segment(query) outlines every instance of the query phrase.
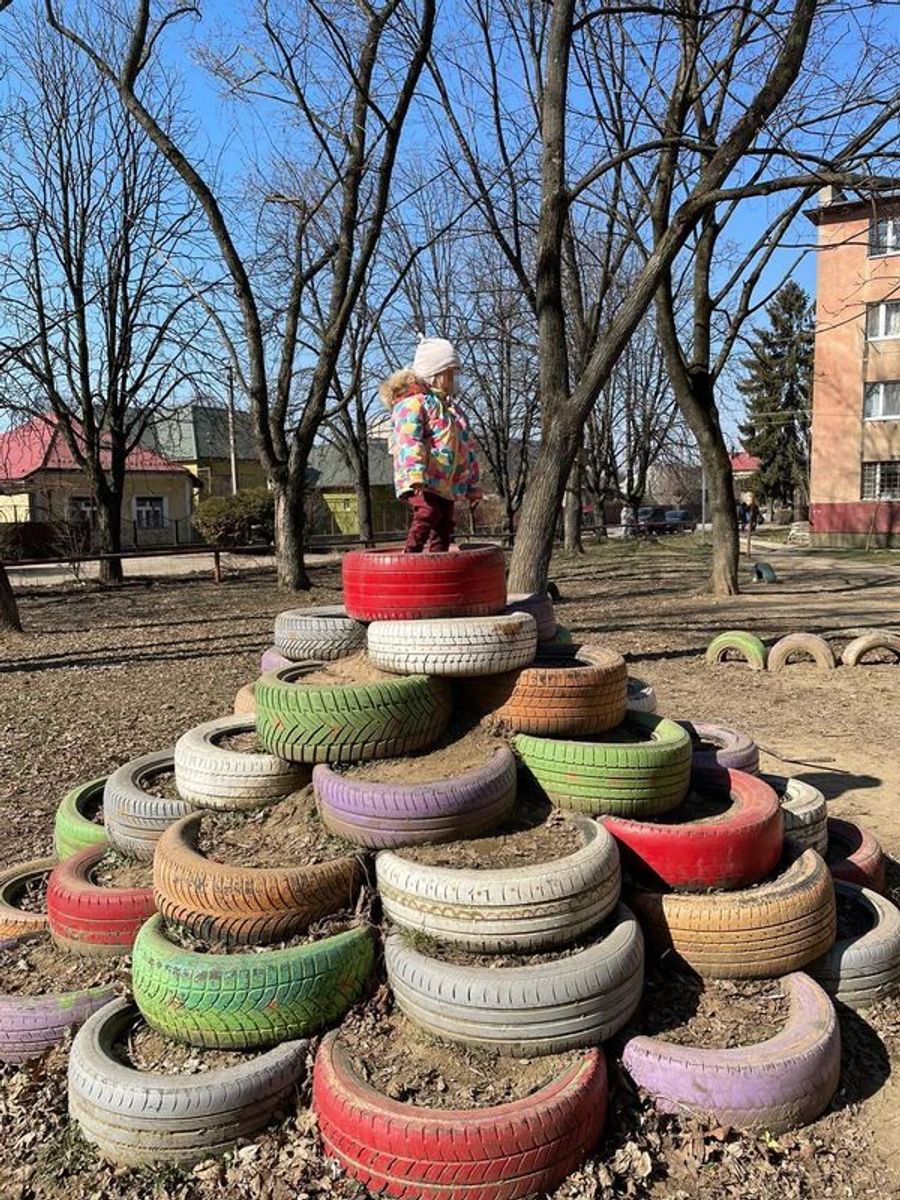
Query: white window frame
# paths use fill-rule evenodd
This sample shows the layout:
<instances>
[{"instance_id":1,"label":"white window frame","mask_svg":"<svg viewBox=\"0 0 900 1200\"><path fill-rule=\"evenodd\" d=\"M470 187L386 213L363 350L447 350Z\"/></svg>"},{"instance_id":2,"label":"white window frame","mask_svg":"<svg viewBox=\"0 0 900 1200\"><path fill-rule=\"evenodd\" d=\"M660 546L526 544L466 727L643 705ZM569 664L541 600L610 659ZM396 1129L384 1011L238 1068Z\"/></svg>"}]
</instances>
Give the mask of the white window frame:
<instances>
[{"instance_id":1,"label":"white window frame","mask_svg":"<svg viewBox=\"0 0 900 1200\"><path fill-rule=\"evenodd\" d=\"M894 306L900 309L900 299L890 299L867 305L865 317L865 334L867 342L887 340L900 340L900 333L885 333L887 310L889 306ZM869 334L869 318L874 309L878 314L877 325L879 332L875 334Z\"/></svg>"},{"instance_id":2,"label":"white window frame","mask_svg":"<svg viewBox=\"0 0 900 1200\"><path fill-rule=\"evenodd\" d=\"M168 498L164 495L135 495L132 500L133 521L138 528L145 530L157 530L167 528L169 519ZM138 515L138 507L139 503L147 501L160 501L162 506L162 520L160 525L147 525L141 524Z\"/></svg>"},{"instance_id":3,"label":"white window frame","mask_svg":"<svg viewBox=\"0 0 900 1200\"><path fill-rule=\"evenodd\" d=\"M70 522L75 519L85 519L91 524L96 523L98 508L96 498L88 495L70 495L67 499L67 518Z\"/></svg>"},{"instance_id":4,"label":"white window frame","mask_svg":"<svg viewBox=\"0 0 900 1200\"><path fill-rule=\"evenodd\" d=\"M863 417L864 421L889 421L900 420L900 405L897 413L885 414L885 387L895 387L900 393L900 381L894 380L888 381L868 382L864 384L864 394ZM866 411L869 399L874 390L878 397L877 411L871 414Z\"/></svg>"},{"instance_id":5,"label":"white window frame","mask_svg":"<svg viewBox=\"0 0 900 1200\"><path fill-rule=\"evenodd\" d=\"M870 223L868 245L868 257L885 257L900 254L900 215L876 218ZM873 249L873 233L883 221L887 226L886 249Z\"/></svg>"},{"instance_id":6,"label":"white window frame","mask_svg":"<svg viewBox=\"0 0 900 1200\"><path fill-rule=\"evenodd\" d=\"M862 501L877 502L884 500L900 500L900 460L882 460L871 462L863 462L861 477L861 497ZM890 491L882 487L882 469L888 466L897 466L898 484L897 488ZM874 494L867 495L866 482L867 469L873 469L875 485Z\"/></svg>"}]
</instances>

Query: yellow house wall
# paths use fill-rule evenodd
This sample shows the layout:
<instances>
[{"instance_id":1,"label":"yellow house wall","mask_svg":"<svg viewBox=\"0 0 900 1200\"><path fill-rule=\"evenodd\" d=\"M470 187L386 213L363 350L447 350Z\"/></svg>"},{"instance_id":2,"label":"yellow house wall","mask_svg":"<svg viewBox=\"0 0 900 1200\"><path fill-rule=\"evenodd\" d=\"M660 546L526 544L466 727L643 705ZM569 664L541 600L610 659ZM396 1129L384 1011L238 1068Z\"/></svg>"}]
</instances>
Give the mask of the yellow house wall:
<instances>
[{"instance_id":1,"label":"yellow house wall","mask_svg":"<svg viewBox=\"0 0 900 1200\"><path fill-rule=\"evenodd\" d=\"M231 464L229 459L205 459L181 464L203 485L195 494L195 502L209 495L226 496L232 494ZM265 488L267 484L265 473L260 463L255 460L239 460L237 464L238 490Z\"/></svg>"},{"instance_id":2,"label":"yellow house wall","mask_svg":"<svg viewBox=\"0 0 900 1200\"><path fill-rule=\"evenodd\" d=\"M136 497L151 496L163 496L166 519L170 521L185 520L191 513L191 481L187 476L152 472L129 472L126 477L123 495L122 521L128 522L134 519L134 501ZM90 496L88 480L80 472L43 471L35 474L30 481L29 494L35 497L32 515L34 520L65 520L68 516L68 502L72 496Z\"/></svg>"}]
</instances>

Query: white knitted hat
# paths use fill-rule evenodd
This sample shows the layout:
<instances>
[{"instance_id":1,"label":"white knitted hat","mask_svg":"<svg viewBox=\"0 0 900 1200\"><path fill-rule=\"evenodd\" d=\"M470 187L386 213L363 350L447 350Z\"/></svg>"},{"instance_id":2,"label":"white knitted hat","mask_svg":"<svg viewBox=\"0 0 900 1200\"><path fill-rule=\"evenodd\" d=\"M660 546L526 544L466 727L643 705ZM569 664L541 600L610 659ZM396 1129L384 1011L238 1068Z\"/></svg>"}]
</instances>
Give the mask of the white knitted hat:
<instances>
[{"instance_id":1,"label":"white knitted hat","mask_svg":"<svg viewBox=\"0 0 900 1200\"><path fill-rule=\"evenodd\" d=\"M429 338L424 337L419 340L412 366L414 371L421 377L427 380L431 380L446 369L451 368L459 369L460 365L459 355L451 342L447 339L435 337Z\"/></svg>"}]
</instances>

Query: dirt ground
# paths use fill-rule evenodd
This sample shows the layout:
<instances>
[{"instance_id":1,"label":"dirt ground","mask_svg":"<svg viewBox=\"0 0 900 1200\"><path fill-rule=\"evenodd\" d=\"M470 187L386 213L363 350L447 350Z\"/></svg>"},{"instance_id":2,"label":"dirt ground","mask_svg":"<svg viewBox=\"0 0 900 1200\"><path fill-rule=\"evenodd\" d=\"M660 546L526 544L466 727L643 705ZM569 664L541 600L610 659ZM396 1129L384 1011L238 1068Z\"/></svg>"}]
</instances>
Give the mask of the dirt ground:
<instances>
[{"instance_id":1,"label":"dirt ground","mask_svg":"<svg viewBox=\"0 0 900 1200\"><path fill-rule=\"evenodd\" d=\"M654 685L664 715L733 725L752 734L761 746L763 770L800 776L824 790L834 814L860 820L874 831L892 858L900 858L900 665L821 672L800 664L772 676L729 665L711 668L702 660L706 643L721 630L744 627L769 640L788 632L900 625L900 558L886 554L866 561L760 545L780 580L771 586L747 582L742 596L716 601L702 593L707 562L688 538L653 544L611 544L574 559L557 558L552 573L562 593L557 615L578 640L597 640L626 654L631 672ZM232 575L219 587L206 577L129 582L117 593L44 589L20 597L25 634L0 644L0 866L44 854L51 849L53 813L64 791L147 751L166 748L187 728L230 711L237 687L256 677L260 652L270 643L274 615L297 600L279 594L269 573ZM840 1012L845 1058L841 1086L829 1111L806 1130L782 1137L745 1137L655 1115L617 1071L607 1127L598 1155L554 1193L553 1200L727 1198L900 1197L900 1092L891 1063L900 1063L900 1001L891 999L863 1016ZM0 1068L0 1197L21 1200L208 1200L215 1196L283 1200L324 1196L354 1200L366 1194L321 1157L305 1093L287 1122L225 1162L203 1164L191 1171L123 1171L104 1167L65 1121L65 1051L22 1070ZM339 568L315 567L312 604L339 603ZM900 900L900 867L889 862L888 891ZM608 1047L613 1065L620 1043ZM669 1027L685 1019L674 1011Z\"/></svg>"}]
</instances>

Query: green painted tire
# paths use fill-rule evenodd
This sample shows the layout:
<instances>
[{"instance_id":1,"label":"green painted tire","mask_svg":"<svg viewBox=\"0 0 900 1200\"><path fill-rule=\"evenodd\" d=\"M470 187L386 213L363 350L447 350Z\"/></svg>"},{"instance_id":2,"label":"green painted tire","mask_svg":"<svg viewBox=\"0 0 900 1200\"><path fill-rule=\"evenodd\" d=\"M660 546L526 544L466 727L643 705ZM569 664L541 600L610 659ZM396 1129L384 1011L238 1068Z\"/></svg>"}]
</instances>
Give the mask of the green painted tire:
<instances>
[{"instance_id":1,"label":"green painted tire","mask_svg":"<svg viewBox=\"0 0 900 1200\"><path fill-rule=\"evenodd\" d=\"M451 693L445 681L422 675L402 676L387 682L341 685L332 687L302 686L302 676L321 668L321 663L289 666L264 674L255 684L257 736L264 748L287 761L307 763L352 763L402 755L431 746L444 730L451 712Z\"/></svg>"},{"instance_id":2,"label":"green painted tire","mask_svg":"<svg viewBox=\"0 0 900 1200\"><path fill-rule=\"evenodd\" d=\"M572 741L520 735L515 740L516 749L541 790L556 807L592 815L614 815L637 818L664 813L678 806L687 794L691 778L692 748L689 736L676 722L647 713L630 712L619 729L640 740L633 742L617 742L602 734L593 740Z\"/></svg>"},{"instance_id":3,"label":"green painted tire","mask_svg":"<svg viewBox=\"0 0 900 1200\"><path fill-rule=\"evenodd\" d=\"M732 651L740 653L752 670L765 670L767 660L767 649L761 640L751 633L744 631L726 631L716 636L710 643L706 651L706 659L709 664L716 665L722 662L725 653Z\"/></svg>"},{"instance_id":4,"label":"green painted tire","mask_svg":"<svg viewBox=\"0 0 900 1200\"><path fill-rule=\"evenodd\" d=\"M57 809L54 827L54 845L56 856L61 860L89 847L107 841L107 835L103 824L94 823L85 815L85 809L98 801L102 804L106 777L101 777L85 783L73 789L64 796Z\"/></svg>"},{"instance_id":5,"label":"green painted tire","mask_svg":"<svg viewBox=\"0 0 900 1200\"><path fill-rule=\"evenodd\" d=\"M263 1047L310 1035L342 1017L364 991L374 966L374 941L366 925L312 943L284 949L226 954L200 953L183 949L166 938L162 917L155 914L141 928L132 951L132 987L135 1000L146 1022L175 1041L206 1048L241 1049Z\"/></svg>"}]
</instances>

